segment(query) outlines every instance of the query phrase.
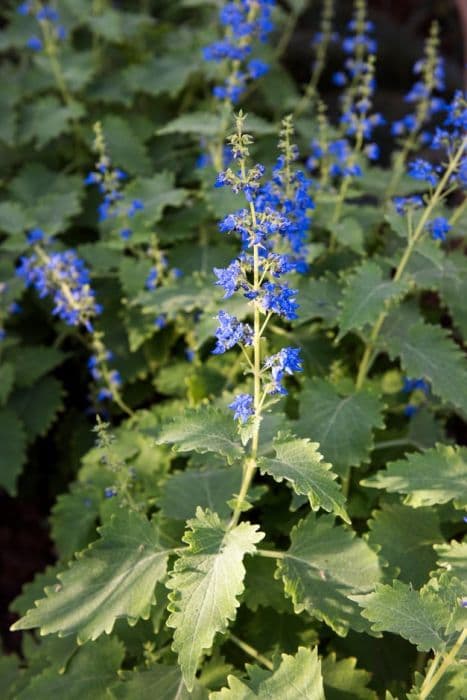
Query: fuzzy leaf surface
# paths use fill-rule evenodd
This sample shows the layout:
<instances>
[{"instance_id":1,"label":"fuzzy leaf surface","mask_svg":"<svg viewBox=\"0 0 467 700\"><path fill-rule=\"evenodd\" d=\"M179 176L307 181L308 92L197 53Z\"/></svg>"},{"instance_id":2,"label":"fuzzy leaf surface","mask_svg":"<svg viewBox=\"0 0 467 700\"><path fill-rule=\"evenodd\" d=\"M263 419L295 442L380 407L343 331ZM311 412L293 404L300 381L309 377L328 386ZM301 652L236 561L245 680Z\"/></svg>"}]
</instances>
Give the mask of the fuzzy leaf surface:
<instances>
[{"instance_id":1,"label":"fuzzy leaf surface","mask_svg":"<svg viewBox=\"0 0 467 700\"><path fill-rule=\"evenodd\" d=\"M345 636L350 628L361 631L367 628L362 618L356 601L358 597L372 591L381 576L380 568L377 555L365 542L344 526L334 526L333 517L328 515L318 518L310 514L293 528L291 535L291 546L279 563L278 573L283 577L285 591L292 599L297 614L306 609L312 616L324 621L341 636Z\"/></svg>"},{"instance_id":2,"label":"fuzzy leaf surface","mask_svg":"<svg viewBox=\"0 0 467 700\"><path fill-rule=\"evenodd\" d=\"M357 659L353 658L349 658L337 660L335 652L331 654L322 660L322 670L326 700L376 700L376 692L366 687L371 679L371 674L364 670L356 669Z\"/></svg>"},{"instance_id":3,"label":"fuzzy leaf surface","mask_svg":"<svg viewBox=\"0 0 467 700\"><path fill-rule=\"evenodd\" d=\"M467 503L467 448L437 444L439 445L422 453L412 453L404 459L389 463L385 469L362 481L361 484L368 487L386 489L388 492L406 494L404 502L414 508L446 503L452 500L459 507L465 507Z\"/></svg>"},{"instance_id":4,"label":"fuzzy leaf surface","mask_svg":"<svg viewBox=\"0 0 467 700\"><path fill-rule=\"evenodd\" d=\"M94 543L73 562L68 570L58 576L60 583L46 590L47 596L36 603L36 607L31 610L13 626L15 630L39 627L42 634L57 633L61 636L76 634L79 642L96 639L104 632L110 634L117 618L126 617L131 625L140 618L147 619L154 601L154 590L156 583L165 577L168 556L171 548L165 544L163 535L156 526L141 515L129 510L117 512L110 522L100 529L101 539Z\"/></svg>"},{"instance_id":5,"label":"fuzzy leaf surface","mask_svg":"<svg viewBox=\"0 0 467 700\"><path fill-rule=\"evenodd\" d=\"M351 330L360 330L376 321L380 312L386 308L390 302L402 296L409 287L405 281L394 281L390 279L384 279L383 271L375 262L365 261L350 278L344 290L341 303L341 309L338 317L339 329L339 340Z\"/></svg>"},{"instance_id":6,"label":"fuzzy leaf surface","mask_svg":"<svg viewBox=\"0 0 467 700\"><path fill-rule=\"evenodd\" d=\"M336 477L331 470L331 464L322 461L323 457L318 450L319 443L312 443L306 439L295 439L285 436L274 441L273 446L276 453L276 458L261 458L257 463L262 474L267 473L279 482L285 480L290 482L295 492L299 495L305 495L309 500L312 509L316 511L322 508L328 512L333 512L340 516L345 522L350 522L345 509L345 498L339 486L335 481Z\"/></svg>"},{"instance_id":7,"label":"fuzzy leaf surface","mask_svg":"<svg viewBox=\"0 0 467 700\"><path fill-rule=\"evenodd\" d=\"M192 692L188 691L182 677L180 669L176 666L170 666L159 664L153 664L149 670L123 674L123 680L110 687L108 691L109 700L140 700L151 697L158 700L208 700L208 691L196 681Z\"/></svg>"},{"instance_id":8,"label":"fuzzy leaf surface","mask_svg":"<svg viewBox=\"0 0 467 700\"><path fill-rule=\"evenodd\" d=\"M210 695L210 700L274 700L324 700L323 680L321 674L321 665L316 648L312 651L300 646L295 656L282 654L282 660L278 668L270 674L254 674L255 666L250 671L250 680L242 681L232 675L228 677L229 688L224 688L220 691Z\"/></svg>"},{"instance_id":9,"label":"fuzzy leaf surface","mask_svg":"<svg viewBox=\"0 0 467 700\"><path fill-rule=\"evenodd\" d=\"M183 539L190 547L177 560L167 585L171 591L169 608L171 613L166 625L175 629L173 647L178 654L179 662L187 688L192 690L198 665L204 652L211 647L216 634L225 632L229 622L235 619L239 596L244 589L245 568L243 564L244 555L255 553L255 546L264 536L254 525L244 522L229 531L216 514L198 508L196 517L188 522L188 528Z\"/></svg>"},{"instance_id":10,"label":"fuzzy leaf surface","mask_svg":"<svg viewBox=\"0 0 467 700\"><path fill-rule=\"evenodd\" d=\"M383 417L383 405L376 395L363 391L345 396L341 395L331 383L323 379L315 379L306 383L300 397L300 417L292 429L300 436L309 438L319 443L321 452L326 460L330 462L336 470L342 471L351 466L358 466L367 460L373 445L373 430L384 426Z\"/></svg>"},{"instance_id":11,"label":"fuzzy leaf surface","mask_svg":"<svg viewBox=\"0 0 467 700\"><path fill-rule=\"evenodd\" d=\"M157 444L173 444L176 451L181 452L188 452L193 451L203 453L213 452L222 455L231 461L242 456L243 450L237 434L236 427L231 415L222 412L211 407L204 407L199 410L190 410L170 421L163 424L156 438Z\"/></svg>"}]
</instances>

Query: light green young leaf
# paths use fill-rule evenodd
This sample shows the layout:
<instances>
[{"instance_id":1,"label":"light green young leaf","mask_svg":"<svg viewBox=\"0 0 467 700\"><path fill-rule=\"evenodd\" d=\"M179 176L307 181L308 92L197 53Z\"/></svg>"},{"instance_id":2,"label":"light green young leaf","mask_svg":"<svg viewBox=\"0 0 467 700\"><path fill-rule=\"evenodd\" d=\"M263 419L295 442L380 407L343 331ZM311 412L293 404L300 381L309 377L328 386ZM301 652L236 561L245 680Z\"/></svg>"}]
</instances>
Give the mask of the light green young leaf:
<instances>
[{"instance_id":1,"label":"light green young leaf","mask_svg":"<svg viewBox=\"0 0 467 700\"><path fill-rule=\"evenodd\" d=\"M361 330L367 325L374 323L377 319L380 312L386 309L391 301L401 297L408 290L408 283L401 281L395 281L384 278L383 270L373 261L365 261L348 280L343 292L340 312L337 320L340 328L338 337L338 341L351 330Z\"/></svg>"},{"instance_id":2,"label":"light green young leaf","mask_svg":"<svg viewBox=\"0 0 467 700\"><path fill-rule=\"evenodd\" d=\"M461 508L467 506L467 448L437 444L439 445L422 453L410 453L406 458L389 463L385 469L362 481L361 484L366 487L386 489L388 492L406 494L404 502L414 508L446 503L453 499L456 506Z\"/></svg>"},{"instance_id":3,"label":"light green young leaf","mask_svg":"<svg viewBox=\"0 0 467 700\"><path fill-rule=\"evenodd\" d=\"M163 424L156 437L157 444L173 444L176 451L181 452L188 452L193 451L201 453L213 452L225 456L230 462L243 456L243 449L238 437L235 424L231 416L212 407L203 407L198 410L188 410L183 414Z\"/></svg>"},{"instance_id":4,"label":"light green young leaf","mask_svg":"<svg viewBox=\"0 0 467 700\"><path fill-rule=\"evenodd\" d=\"M107 688L117 677L117 673L123 660L125 652L122 642L116 638L104 638L93 643L89 643L78 649L68 662L65 671L61 672L54 668L47 668L39 675L33 678L22 692L15 696L16 700L50 700L50 698L67 698L67 700L102 700L106 695Z\"/></svg>"},{"instance_id":5,"label":"light green young leaf","mask_svg":"<svg viewBox=\"0 0 467 700\"><path fill-rule=\"evenodd\" d=\"M334 526L334 518L328 515L317 518L312 514L298 523L291 533L291 546L279 563L278 573L282 576L286 593L291 597L297 614L305 610L314 617L325 622L341 636L345 636L350 628L360 631L368 629L362 617L356 600L361 596L372 591L381 577L381 573L377 555L365 542L344 526Z\"/></svg>"},{"instance_id":6,"label":"light green young leaf","mask_svg":"<svg viewBox=\"0 0 467 700\"><path fill-rule=\"evenodd\" d=\"M292 429L300 436L309 438L319 443L324 458L332 464L334 469L341 473L351 466L357 466L367 461L373 445L373 432L375 428L384 428L383 406L378 397L365 391L361 391L348 395L341 395L331 383L323 379L315 379L306 382L300 397L300 417Z\"/></svg>"},{"instance_id":7,"label":"light green young leaf","mask_svg":"<svg viewBox=\"0 0 467 700\"><path fill-rule=\"evenodd\" d=\"M270 674L262 673L255 678L253 674L255 667L251 667L250 674L254 678L243 682L233 676L228 677L229 688L223 688L220 692L210 693L210 700L324 700L323 680L321 674L321 665L316 648L312 651L300 646L295 656L282 654L282 660L278 668ZM256 682L259 677L261 681Z\"/></svg>"},{"instance_id":8,"label":"light green young leaf","mask_svg":"<svg viewBox=\"0 0 467 700\"><path fill-rule=\"evenodd\" d=\"M167 585L171 591L169 608L171 613L166 625L175 629L173 647L179 657L179 662L187 688L192 691L197 668L204 652L211 647L216 634L225 632L229 622L235 619L239 595L243 592L245 571L243 560L244 556L255 552L255 546L264 536L255 525L244 522L229 531L216 514L198 508L196 517L188 522L188 529L183 539L190 547L177 560Z\"/></svg>"},{"instance_id":9,"label":"light green young leaf","mask_svg":"<svg viewBox=\"0 0 467 700\"><path fill-rule=\"evenodd\" d=\"M272 444L277 456L273 459L264 457L259 459L258 464L261 473L267 473L279 482L285 480L291 483L294 490L298 495L304 495L308 497L312 509L316 511L322 508L327 511L336 513L345 521L350 523L345 507L345 499L338 484L335 482L336 476L331 470L331 464L322 461L323 457L318 450L320 444L312 443L306 439L298 439L280 435Z\"/></svg>"},{"instance_id":10,"label":"light green young leaf","mask_svg":"<svg viewBox=\"0 0 467 700\"><path fill-rule=\"evenodd\" d=\"M175 519L186 520L195 516L197 507L206 508L218 513L221 518L227 518L231 512L231 508L226 504L232 497L239 492L242 476L242 471L240 467L233 466L229 468L211 468L198 470L192 469L170 475L162 490L162 494L159 500L159 507L166 516Z\"/></svg>"},{"instance_id":11,"label":"light green young leaf","mask_svg":"<svg viewBox=\"0 0 467 700\"><path fill-rule=\"evenodd\" d=\"M369 595L360 603L364 610L362 615L372 623L372 629L379 632L386 631L399 635L416 645L420 651L444 651L446 645L443 633L449 613L445 605L438 596L428 590L417 591L405 583L395 580L392 585L378 585L375 592Z\"/></svg>"},{"instance_id":12,"label":"light green young leaf","mask_svg":"<svg viewBox=\"0 0 467 700\"><path fill-rule=\"evenodd\" d=\"M159 664L155 664L145 671L126 672L123 676L121 681L111 686L108 690L109 700L142 700L146 698L154 698L154 700L208 700L208 691L196 681L193 688L192 693L188 691L182 677L180 669L176 666L170 666Z\"/></svg>"},{"instance_id":13,"label":"light green young leaf","mask_svg":"<svg viewBox=\"0 0 467 700\"><path fill-rule=\"evenodd\" d=\"M402 366L408 377L423 377L431 383L433 393L445 401L451 403L467 416L467 392L461 389L467 385L467 367L465 358L461 351L441 327L426 324L420 321L414 324L406 324L403 313L396 313L394 319L388 318L383 327L382 337L392 358L400 357Z\"/></svg>"},{"instance_id":14,"label":"light green young leaf","mask_svg":"<svg viewBox=\"0 0 467 700\"><path fill-rule=\"evenodd\" d=\"M0 410L0 485L7 490L10 495L15 495L16 491L16 480L24 463L26 456L25 452L26 448L26 437L23 425L15 412L9 408Z\"/></svg>"},{"instance_id":15,"label":"light green young leaf","mask_svg":"<svg viewBox=\"0 0 467 700\"><path fill-rule=\"evenodd\" d=\"M326 700L376 700L377 697L375 692L367 687L371 679L371 674L364 670L356 668L357 658L350 658L342 659L338 661L335 653L332 653L322 660L322 670Z\"/></svg>"},{"instance_id":16,"label":"light green young leaf","mask_svg":"<svg viewBox=\"0 0 467 700\"><path fill-rule=\"evenodd\" d=\"M368 542L390 566L397 570L400 580L411 584L416 588L422 586L427 580L436 563L436 556L432 545L437 542L443 542L438 515L433 509L427 508L414 509L395 503L383 503L380 510L374 511L368 523L370 530L368 537Z\"/></svg>"},{"instance_id":17,"label":"light green young leaf","mask_svg":"<svg viewBox=\"0 0 467 700\"><path fill-rule=\"evenodd\" d=\"M61 636L76 634L80 643L98 638L103 632L110 633L117 618L126 617L131 625L140 618L148 619L151 607L155 603L154 590L156 583L164 579L171 546L167 546L163 534L154 523L150 523L145 517L130 510L117 511L111 522L100 529L101 539L94 543L73 562L68 570L58 576L60 583L46 591L47 597L39 600L33 608L13 626L14 630L28 629L39 627L42 634L57 633Z\"/></svg>"}]
</instances>

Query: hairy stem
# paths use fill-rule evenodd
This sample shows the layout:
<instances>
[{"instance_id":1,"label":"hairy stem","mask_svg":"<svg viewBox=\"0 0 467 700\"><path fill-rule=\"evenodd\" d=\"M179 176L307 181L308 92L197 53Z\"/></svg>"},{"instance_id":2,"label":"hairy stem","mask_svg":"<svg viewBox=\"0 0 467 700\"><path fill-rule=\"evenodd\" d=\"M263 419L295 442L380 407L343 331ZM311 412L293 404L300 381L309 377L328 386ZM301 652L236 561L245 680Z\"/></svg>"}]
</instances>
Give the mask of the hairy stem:
<instances>
[{"instance_id":1,"label":"hairy stem","mask_svg":"<svg viewBox=\"0 0 467 700\"><path fill-rule=\"evenodd\" d=\"M240 639L235 635L231 632L229 632L229 637L232 642L248 655L260 663L268 669L272 671L274 670L273 664L269 659L259 652L252 646Z\"/></svg>"},{"instance_id":2,"label":"hairy stem","mask_svg":"<svg viewBox=\"0 0 467 700\"><path fill-rule=\"evenodd\" d=\"M427 698L446 672L451 664L454 662L457 655L467 637L467 628L462 631L452 649L445 657L441 664L433 674L429 673L425 679L422 685L419 696L420 700L424 700ZM438 656L433 663L432 668L436 668Z\"/></svg>"}]
</instances>

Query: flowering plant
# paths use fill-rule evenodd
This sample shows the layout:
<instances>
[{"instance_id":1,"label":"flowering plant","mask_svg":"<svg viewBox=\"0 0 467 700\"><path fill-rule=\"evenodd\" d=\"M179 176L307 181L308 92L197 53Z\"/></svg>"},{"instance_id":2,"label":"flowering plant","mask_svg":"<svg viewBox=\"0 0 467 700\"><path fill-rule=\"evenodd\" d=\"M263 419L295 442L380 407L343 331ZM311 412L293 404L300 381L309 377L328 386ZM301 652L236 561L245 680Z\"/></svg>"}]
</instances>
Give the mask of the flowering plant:
<instances>
[{"instance_id":1,"label":"flowering plant","mask_svg":"<svg viewBox=\"0 0 467 700\"><path fill-rule=\"evenodd\" d=\"M24 700L52 695L102 699L384 698L459 698L465 688L467 451L459 443L467 414L467 372L462 350L466 333L466 264L467 105L464 95L446 79L437 24L433 24L413 71L416 78L395 118L377 107L378 26L368 19L365 0L356 0L340 35L334 25L342 10L331 0L324 0L311 37L309 83L299 89L281 62L307 3L263 0L140 2L116 9L106 0L27 1L3 11L1 82L10 86L0 138L5 165L0 204L0 484L13 496L44 480L54 503L49 517L56 561L26 584L11 606L14 632L22 632L21 656L2 655L2 697ZM381 166L391 136L392 168ZM326 104L327 85L336 99Z\"/></svg>"}]
</instances>

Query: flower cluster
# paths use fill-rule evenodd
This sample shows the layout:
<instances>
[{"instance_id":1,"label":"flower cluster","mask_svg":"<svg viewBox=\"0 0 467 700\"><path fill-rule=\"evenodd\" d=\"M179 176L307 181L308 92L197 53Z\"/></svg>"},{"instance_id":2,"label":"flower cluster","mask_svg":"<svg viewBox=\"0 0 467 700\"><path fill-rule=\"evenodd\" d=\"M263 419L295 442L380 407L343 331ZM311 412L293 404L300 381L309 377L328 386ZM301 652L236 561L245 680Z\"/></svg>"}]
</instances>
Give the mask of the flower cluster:
<instances>
[{"instance_id":1,"label":"flower cluster","mask_svg":"<svg viewBox=\"0 0 467 700\"><path fill-rule=\"evenodd\" d=\"M97 387L97 400L102 401L115 398L119 393L119 389L122 383L122 379L118 370L109 368L109 364L114 358L113 353L105 347L102 334L95 331L91 339L92 349L92 354L88 360L88 369L91 376Z\"/></svg>"},{"instance_id":2,"label":"flower cluster","mask_svg":"<svg viewBox=\"0 0 467 700\"><path fill-rule=\"evenodd\" d=\"M275 0L234 0L225 3L219 12L219 20L224 30L224 37L204 48L203 55L205 60L217 63L227 63L228 67L227 71L228 75L223 83L215 86L213 90L214 96L220 100L226 100L235 104L243 94L249 81L258 79L267 72L268 67L265 62L252 56L252 51L255 41L265 42L274 26L271 19L271 9L275 4Z\"/></svg>"},{"instance_id":3,"label":"flower cluster","mask_svg":"<svg viewBox=\"0 0 467 700\"><path fill-rule=\"evenodd\" d=\"M435 94L445 89L444 63L439 54L439 31L437 23L433 23L430 34L425 43L424 57L415 63L413 71L417 79L409 92L405 97L405 101L413 106L413 112L406 115L401 119L394 122L391 127L392 134L396 136L410 137L409 150L417 145L419 136L422 143L427 143L430 138L428 133L420 133L431 117L445 107L445 101Z\"/></svg>"},{"instance_id":4,"label":"flower cluster","mask_svg":"<svg viewBox=\"0 0 467 700\"><path fill-rule=\"evenodd\" d=\"M40 52L49 44L49 48L55 45L57 41L64 41L67 37L67 32L64 26L60 22L60 16L58 11L53 7L49 5L45 5L41 6L37 3L27 0L19 5L17 9L18 14L24 16L33 15L36 19L41 30L41 36L34 34L27 41L27 47L33 51Z\"/></svg>"},{"instance_id":5,"label":"flower cluster","mask_svg":"<svg viewBox=\"0 0 467 700\"><path fill-rule=\"evenodd\" d=\"M214 268L217 284L224 289L226 298L238 292L242 293L253 312L254 324L245 323L223 310L219 312L214 354L220 354L239 344L248 358L248 347L253 348L253 360L247 359L255 377L255 396L245 393L237 395L230 405L236 419L245 424L253 414L259 420L266 397L287 392L282 382L286 376L302 369L298 348L285 348L274 355L261 360L261 337L273 313L286 320L297 319L296 291L279 279L285 274L296 269L296 263L292 256L276 250L281 243L294 241L298 225L303 236L305 225L300 216L310 208L310 201L302 202L306 188L300 178L296 179L290 174L285 177L285 170L292 164L288 153L274 171L273 182L262 185L261 180L265 171L261 165L247 167L251 138L243 132L244 115L237 115L237 133L229 139L238 170L228 169L220 174L217 184L230 186L234 192L243 192L249 206L230 215L220 223L220 231L239 234L243 247L238 257L226 268ZM290 150L290 145L284 149L285 128L283 124L281 150Z\"/></svg>"},{"instance_id":6,"label":"flower cluster","mask_svg":"<svg viewBox=\"0 0 467 700\"><path fill-rule=\"evenodd\" d=\"M351 87L361 74L367 73L367 58L369 54L376 54L377 44L372 35L374 31L374 24L366 19L366 3L362 0L356 0L354 16L347 26L350 34L342 40L342 48L346 56L344 63L345 71L336 72L333 76L333 83L339 87L347 86Z\"/></svg>"},{"instance_id":7,"label":"flower cluster","mask_svg":"<svg viewBox=\"0 0 467 700\"><path fill-rule=\"evenodd\" d=\"M41 298L52 296L54 303L53 314L58 316L67 324L73 326L84 326L89 332L93 331L92 322L95 316L102 312L102 308L96 301L94 292L91 287L89 273L84 263L73 250L47 253L41 242L46 244L47 240L42 230L34 229L28 236L29 243L33 246L33 252L28 256L23 256L17 269L17 274L25 281L26 285L34 287Z\"/></svg>"},{"instance_id":8,"label":"flower cluster","mask_svg":"<svg viewBox=\"0 0 467 700\"><path fill-rule=\"evenodd\" d=\"M97 122L94 126L95 136L93 148L99 157L94 171L89 172L84 181L86 185L96 185L103 196L103 200L98 207L99 221L110 219L116 219L120 224L120 236L127 241L133 233L130 223L136 213L144 209L144 203L139 199L134 199L129 203L124 203L124 196L121 190L121 182L127 179L127 175L121 169L113 167L107 150L101 123Z\"/></svg>"},{"instance_id":9,"label":"flower cluster","mask_svg":"<svg viewBox=\"0 0 467 700\"><path fill-rule=\"evenodd\" d=\"M418 378L412 379L405 376L402 390L403 393L411 395L409 403L404 408L404 414L409 418L415 415L423 402L429 394L430 390L430 386L426 380L422 378Z\"/></svg>"}]
</instances>

